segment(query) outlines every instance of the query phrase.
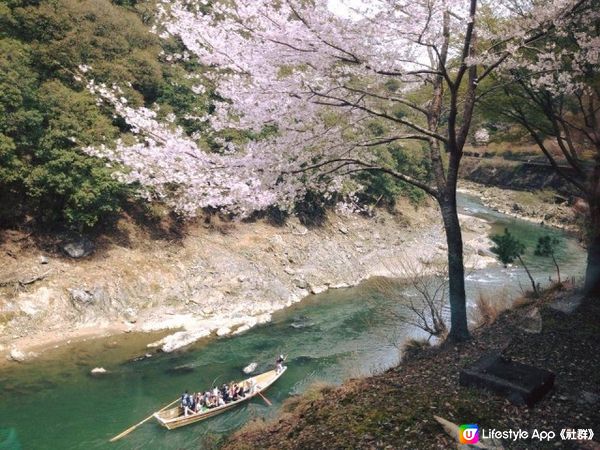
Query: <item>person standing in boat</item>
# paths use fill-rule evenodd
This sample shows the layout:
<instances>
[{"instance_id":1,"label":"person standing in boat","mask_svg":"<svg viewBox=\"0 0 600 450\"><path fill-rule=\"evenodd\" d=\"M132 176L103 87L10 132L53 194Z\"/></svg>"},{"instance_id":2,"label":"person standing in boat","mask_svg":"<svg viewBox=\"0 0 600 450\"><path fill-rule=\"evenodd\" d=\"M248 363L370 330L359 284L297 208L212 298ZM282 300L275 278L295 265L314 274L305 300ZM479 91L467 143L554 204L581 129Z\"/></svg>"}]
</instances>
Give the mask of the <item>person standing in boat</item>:
<instances>
[{"instance_id":1,"label":"person standing in boat","mask_svg":"<svg viewBox=\"0 0 600 450\"><path fill-rule=\"evenodd\" d=\"M192 398L187 390L182 394L181 401L181 407L183 408L184 414L187 417L189 413L193 413L192 406L192 402L193 402Z\"/></svg>"},{"instance_id":2,"label":"person standing in boat","mask_svg":"<svg viewBox=\"0 0 600 450\"><path fill-rule=\"evenodd\" d=\"M285 360L285 358L283 354L280 354L278 358L276 360L276 372L277 374L281 372L283 369L283 363Z\"/></svg>"}]
</instances>

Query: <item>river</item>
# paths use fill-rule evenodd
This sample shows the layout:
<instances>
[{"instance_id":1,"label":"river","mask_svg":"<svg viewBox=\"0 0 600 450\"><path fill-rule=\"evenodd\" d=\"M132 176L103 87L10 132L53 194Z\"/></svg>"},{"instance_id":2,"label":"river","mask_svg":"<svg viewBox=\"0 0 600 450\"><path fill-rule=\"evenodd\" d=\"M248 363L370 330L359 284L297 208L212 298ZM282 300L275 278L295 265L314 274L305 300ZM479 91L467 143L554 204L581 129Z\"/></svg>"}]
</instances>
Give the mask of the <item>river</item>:
<instances>
[{"instance_id":1,"label":"river","mask_svg":"<svg viewBox=\"0 0 600 450\"><path fill-rule=\"evenodd\" d=\"M141 335L125 335L74 344L55 350L30 363L9 366L0 370L0 449L189 449L207 447L254 417L274 417L285 398L304 392L314 382L340 383L347 379L386 369L399 361L398 344L411 337L421 337L422 333L389 317L389 308L403 308L396 301L382 298L369 280L354 288L330 291L309 297L287 309L274 314L272 322L235 337L205 339L175 354L158 354L146 359L132 361L155 336ZM193 390L241 378L241 368L253 360L259 364L258 371L271 367L278 353L289 354L287 372L266 394L273 404L270 408L258 398L232 411L198 424L167 432L151 420L116 444L109 444L108 439L179 396L184 389ZM564 276L582 275L586 256L576 240L558 231L502 215L482 206L476 198L460 195L460 208L465 213L483 218L493 223L493 232L501 232L505 226L530 247L526 258L535 276L542 284L555 274L551 261L533 256L533 248L539 235L550 234L563 237L558 256ZM467 288L470 306L480 292L506 295L513 298L529 284L521 268L505 268L493 266L467 275ZM90 376L90 369L98 366L105 367L110 373L95 377Z\"/></svg>"}]
</instances>

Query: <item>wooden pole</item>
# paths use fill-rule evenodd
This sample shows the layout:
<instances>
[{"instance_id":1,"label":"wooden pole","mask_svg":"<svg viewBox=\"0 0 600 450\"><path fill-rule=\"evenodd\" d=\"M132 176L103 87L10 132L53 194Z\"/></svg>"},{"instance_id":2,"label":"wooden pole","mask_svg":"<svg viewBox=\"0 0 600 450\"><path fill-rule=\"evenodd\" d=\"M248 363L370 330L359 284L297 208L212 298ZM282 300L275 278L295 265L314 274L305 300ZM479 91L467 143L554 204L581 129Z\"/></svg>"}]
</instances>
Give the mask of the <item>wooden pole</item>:
<instances>
[{"instance_id":1,"label":"wooden pole","mask_svg":"<svg viewBox=\"0 0 600 450\"><path fill-rule=\"evenodd\" d=\"M152 418L155 413L152 413L152 414L138 423L125 430L119 434L110 439L110 442L114 442L118 440L127 435L133 431L138 427ZM160 412L171 406L180 400L178 397L177 399L162 408L158 411L156 412Z\"/></svg>"},{"instance_id":2,"label":"wooden pole","mask_svg":"<svg viewBox=\"0 0 600 450\"><path fill-rule=\"evenodd\" d=\"M266 402L268 406L272 406L272 403L260 392L258 392L258 395Z\"/></svg>"}]
</instances>

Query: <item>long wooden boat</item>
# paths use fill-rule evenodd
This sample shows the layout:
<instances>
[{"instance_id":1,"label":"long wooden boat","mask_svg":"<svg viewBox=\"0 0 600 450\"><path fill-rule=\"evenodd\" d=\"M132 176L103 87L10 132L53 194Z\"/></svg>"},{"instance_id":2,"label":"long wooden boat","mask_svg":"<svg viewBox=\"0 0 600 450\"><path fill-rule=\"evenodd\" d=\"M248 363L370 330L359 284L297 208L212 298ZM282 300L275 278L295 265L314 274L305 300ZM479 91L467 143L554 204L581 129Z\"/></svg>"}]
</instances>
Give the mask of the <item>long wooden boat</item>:
<instances>
[{"instance_id":1,"label":"long wooden boat","mask_svg":"<svg viewBox=\"0 0 600 450\"><path fill-rule=\"evenodd\" d=\"M224 412L237 406L245 402L258 395L269 387L288 369L285 365L282 370L278 373L274 369L238 382L238 384L249 383L249 385L254 387L246 396L237 400L222 405L185 416L181 406L175 407L154 413L153 415L160 424L170 430L204 420Z\"/></svg>"}]
</instances>

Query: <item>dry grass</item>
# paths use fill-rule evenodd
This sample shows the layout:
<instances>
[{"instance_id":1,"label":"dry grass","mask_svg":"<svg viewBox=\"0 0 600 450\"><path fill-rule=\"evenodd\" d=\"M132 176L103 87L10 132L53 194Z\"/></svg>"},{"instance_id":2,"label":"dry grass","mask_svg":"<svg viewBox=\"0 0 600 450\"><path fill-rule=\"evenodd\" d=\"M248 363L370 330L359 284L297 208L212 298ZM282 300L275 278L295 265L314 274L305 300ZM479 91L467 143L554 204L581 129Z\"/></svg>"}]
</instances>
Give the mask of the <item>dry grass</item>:
<instances>
[{"instance_id":1,"label":"dry grass","mask_svg":"<svg viewBox=\"0 0 600 450\"><path fill-rule=\"evenodd\" d=\"M512 303L506 293L501 292L493 296L493 297L486 293L479 292L476 302L476 315L475 320L476 324L476 328L479 328L493 324L497 320L501 313L512 307Z\"/></svg>"},{"instance_id":2,"label":"dry grass","mask_svg":"<svg viewBox=\"0 0 600 450\"><path fill-rule=\"evenodd\" d=\"M403 348L403 354L404 358L413 358L418 357L419 354L423 353L423 350L427 349L431 347L430 341L423 339L413 339L408 340L405 344Z\"/></svg>"},{"instance_id":3,"label":"dry grass","mask_svg":"<svg viewBox=\"0 0 600 450\"><path fill-rule=\"evenodd\" d=\"M286 399L282 406L282 411L286 412L290 412L302 407L306 407L313 402L321 399L337 387L329 383L321 382L316 382L311 385L308 388L302 395L296 395Z\"/></svg>"}]
</instances>

